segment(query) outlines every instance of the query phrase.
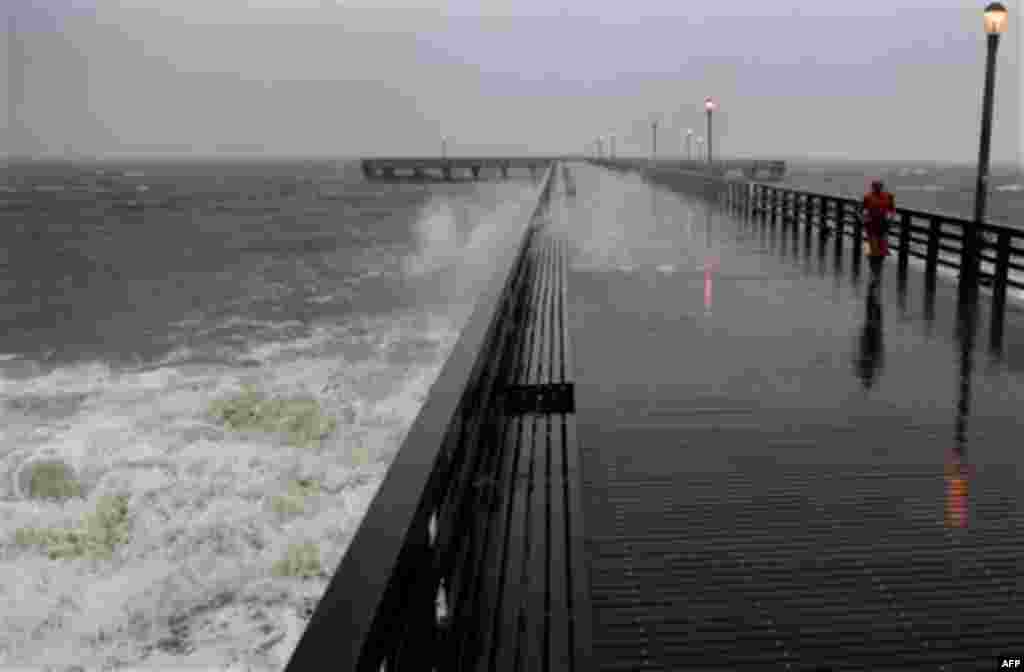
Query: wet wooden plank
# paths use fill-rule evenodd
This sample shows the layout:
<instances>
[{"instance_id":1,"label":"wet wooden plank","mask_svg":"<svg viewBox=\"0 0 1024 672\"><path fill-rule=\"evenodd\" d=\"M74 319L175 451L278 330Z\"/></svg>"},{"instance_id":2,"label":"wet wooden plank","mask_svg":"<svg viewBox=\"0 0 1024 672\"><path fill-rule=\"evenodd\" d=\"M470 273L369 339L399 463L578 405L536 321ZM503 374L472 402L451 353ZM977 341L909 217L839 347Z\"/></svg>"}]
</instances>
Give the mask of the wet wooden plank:
<instances>
[{"instance_id":1,"label":"wet wooden plank","mask_svg":"<svg viewBox=\"0 0 1024 672\"><path fill-rule=\"evenodd\" d=\"M549 415L531 414L525 420L532 433L533 451L529 484L528 527L528 538L525 562L525 599L521 619L523 631L519 657L522 670L544 670L545 638L547 634L546 612L547 598L547 542L548 500L550 481L548 477L549 459L548 430ZM550 236L543 232L540 237L538 275L539 291L537 301L538 318L533 327L536 333L534 359L528 384L539 385L549 381L551 342L550 334L552 285L552 249Z\"/></svg>"},{"instance_id":2,"label":"wet wooden plank","mask_svg":"<svg viewBox=\"0 0 1024 672\"><path fill-rule=\"evenodd\" d=\"M482 627L480 632L479 655L476 669L480 672L490 672L495 662L498 649L509 637L501 631L504 625L501 619L503 606L509 586L507 581L509 574L515 572L515 567L509 563L509 557L515 555L513 548L522 541L522 527L517 522L517 503L521 506L522 494L518 475L524 452L530 453L522 416L510 417L504 437L506 455L499 475L500 500L495 521L499 536L487 563L486 589L492 596L483 602L484 610L481 614ZM526 252L529 262L527 296L525 320L520 335L517 369L509 382L519 384L527 381L533 348L533 332L530 327L535 319L534 305L537 287L533 279L535 264L533 246ZM510 589L518 593L518 587L513 585Z\"/></svg>"}]
</instances>

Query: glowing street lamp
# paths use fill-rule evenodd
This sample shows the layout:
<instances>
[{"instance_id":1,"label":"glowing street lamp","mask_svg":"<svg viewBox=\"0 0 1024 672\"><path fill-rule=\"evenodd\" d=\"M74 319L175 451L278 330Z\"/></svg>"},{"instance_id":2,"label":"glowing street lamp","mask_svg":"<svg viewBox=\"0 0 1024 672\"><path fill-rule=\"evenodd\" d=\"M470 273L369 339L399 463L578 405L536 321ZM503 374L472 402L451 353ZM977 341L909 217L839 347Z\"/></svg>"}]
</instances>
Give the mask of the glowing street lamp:
<instances>
[{"instance_id":1,"label":"glowing street lamp","mask_svg":"<svg viewBox=\"0 0 1024 672\"><path fill-rule=\"evenodd\" d=\"M708 150L707 159L709 164L713 161L712 152L712 114L716 108L716 102L710 97L705 98L705 107L707 115L707 134Z\"/></svg>"},{"instance_id":2,"label":"glowing street lamp","mask_svg":"<svg viewBox=\"0 0 1024 672\"><path fill-rule=\"evenodd\" d=\"M983 99L982 122L975 199L974 218L969 232L965 231L962 254L959 293L961 304L974 300L979 263L980 243L980 228L984 222L988 187L990 154L992 115L994 92L996 57L1000 34L1004 32L1008 23L1008 11L1000 2L992 2L984 9L984 28L987 35L987 59Z\"/></svg>"}]
</instances>

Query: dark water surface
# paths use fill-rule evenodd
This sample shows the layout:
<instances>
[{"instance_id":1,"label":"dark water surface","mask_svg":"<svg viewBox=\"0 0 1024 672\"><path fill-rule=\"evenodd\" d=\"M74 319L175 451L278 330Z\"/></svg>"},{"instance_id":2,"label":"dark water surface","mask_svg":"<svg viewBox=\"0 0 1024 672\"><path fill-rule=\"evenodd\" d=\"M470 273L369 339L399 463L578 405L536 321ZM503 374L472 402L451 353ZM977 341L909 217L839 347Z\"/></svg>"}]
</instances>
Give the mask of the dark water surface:
<instances>
[{"instance_id":1,"label":"dark water surface","mask_svg":"<svg viewBox=\"0 0 1024 672\"><path fill-rule=\"evenodd\" d=\"M474 185L372 185L364 183L352 164L322 162L278 163L44 164L39 162L6 168L0 200L0 294L0 353L43 359L54 364L90 358L125 362L150 361L185 343L194 348L230 345L271 327L276 339L281 323L300 329L316 317L390 310L425 298L401 271L401 260L419 244L412 224L433 196L451 196L456 205L447 212L464 240L473 222L459 203L474 199Z\"/></svg>"}]
</instances>

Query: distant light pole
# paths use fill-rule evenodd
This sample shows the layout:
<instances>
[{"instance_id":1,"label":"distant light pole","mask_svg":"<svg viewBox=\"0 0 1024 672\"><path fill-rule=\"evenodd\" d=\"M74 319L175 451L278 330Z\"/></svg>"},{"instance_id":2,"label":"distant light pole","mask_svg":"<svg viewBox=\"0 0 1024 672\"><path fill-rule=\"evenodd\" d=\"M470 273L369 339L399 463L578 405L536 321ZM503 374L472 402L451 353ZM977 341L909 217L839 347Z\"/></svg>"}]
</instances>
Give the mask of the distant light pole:
<instances>
[{"instance_id":1,"label":"distant light pole","mask_svg":"<svg viewBox=\"0 0 1024 672\"><path fill-rule=\"evenodd\" d=\"M615 147L616 137L613 133L610 136L610 159L615 160Z\"/></svg>"},{"instance_id":2,"label":"distant light pole","mask_svg":"<svg viewBox=\"0 0 1024 672\"><path fill-rule=\"evenodd\" d=\"M652 148L651 157L652 161L657 159L657 138L658 120L654 119L651 123L652 131Z\"/></svg>"},{"instance_id":3,"label":"distant light pole","mask_svg":"<svg viewBox=\"0 0 1024 672\"><path fill-rule=\"evenodd\" d=\"M687 129L686 136L686 142L687 160L692 162L692 141L694 133L692 129Z\"/></svg>"},{"instance_id":4,"label":"distant light pole","mask_svg":"<svg viewBox=\"0 0 1024 672\"><path fill-rule=\"evenodd\" d=\"M442 137L441 147L442 159L447 159L447 149L448 137Z\"/></svg>"},{"instance_id":5,"label":"distant light pole","mask_svg":"<svg viewBox=\"0 0 1024 672\"><path fill-rule=\"evenodd\" d=\"M704 140L703 136L696 136L697 152L697 160L700 161L703 159L704 155L703 148Z\"/></svg>"},{"instance_id":6,"label":"distant light pole","mask_svg":"<svg viewBox=\"0 0 1024 672\"><path fill-rule=\"evenodd\" d=\"M713 139L712 130L712 114L716 107L714 100L710 97L705 98L705 107L707 114L707 160L710 165L713 161L712 146Z\"/></svg>"},{"instance_id":7,"label":"distant light pole","mask_svg":"<svg viewBox=\"0 0 1024 672\"><path fill-rule=\"evenodd\" d=\"M959 296L961 303L974 300L980 261L980 229L984 222L988 188L991 136L992 112L994 93L996 58L1000 34L1005 31L1008 20L1008 11L1000 2L992 2L984 9L984 27L987 34L987 59L983 99L982 122L975 196L975 210L970 232L964 235L959 288Z\"/></svg>"}]
</instances>

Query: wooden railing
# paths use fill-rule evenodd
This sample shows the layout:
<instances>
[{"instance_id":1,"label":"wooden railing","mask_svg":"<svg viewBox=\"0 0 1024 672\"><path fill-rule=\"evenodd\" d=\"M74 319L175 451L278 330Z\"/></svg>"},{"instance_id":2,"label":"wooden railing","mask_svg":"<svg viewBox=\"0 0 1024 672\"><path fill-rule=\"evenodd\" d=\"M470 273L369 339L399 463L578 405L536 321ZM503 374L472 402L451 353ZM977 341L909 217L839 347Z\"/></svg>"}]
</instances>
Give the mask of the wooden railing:
<instances>
[{"instance_id":1,"label":"wooden railing","mask_svg":"<svg viewBox=\"0 0 1024 672\"><path fill-rule=\"evenodd\" d=\"M490 284L482 294L328 586L288 664L287 671L332 670L340 672L461 670L472 664L475 634L480 618L475 589L488 549L483 535L498 533L479 523L489 507L480 495L487 492L500 423L494 421L500 410L504 381L509 380L516 365L513 345L527 309L528 264L526 253L537 230L537 219L548 203L556 163L549 165L538 189L536 205L530 219L506 233Z\"/></svg>"}]
</instances>

